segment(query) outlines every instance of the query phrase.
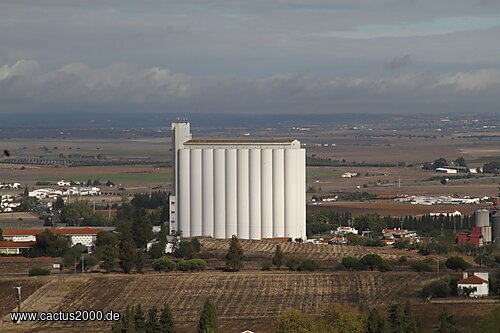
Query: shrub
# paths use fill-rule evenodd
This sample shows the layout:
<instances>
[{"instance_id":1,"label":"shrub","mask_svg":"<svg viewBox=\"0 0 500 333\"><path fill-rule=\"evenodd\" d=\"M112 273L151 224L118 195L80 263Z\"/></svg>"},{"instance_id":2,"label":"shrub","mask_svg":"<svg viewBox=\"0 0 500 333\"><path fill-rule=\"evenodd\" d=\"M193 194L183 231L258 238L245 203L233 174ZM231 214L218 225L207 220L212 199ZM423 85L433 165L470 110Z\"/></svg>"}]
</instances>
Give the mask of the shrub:
<instances>
[{"instance_id":1,"label":"shrub","mask_svg":"<svg viewBox=\"0 0 500 333\"><path fill-rule=\"evenodd\" d=\"M432 271L432 267L429 263L422 261L419 261L411 263L410 267L418 272L430 272Z\"/></svg>"},{"instance_id":2,"label":"shrub","mask_svg":"<svg viewBox=\"0 0 500 333\"><path fill-rule=\"evenodd\" d=\"M290 269L289 270L293 271L297 270L298 267L300 263L297 259L293 258L286 259L285 266Z\"/></svg>"},{"instance_id":3,"label":"shrub","mask_svg":"<svg viewBox=\"0 0 500 333\"><path fill-rule=\"evenodd\" d=\"M341 263L344 268L348 270L355 270L360 269L362 265L361 264L360 260L358 258L350 256L347 256L343 258Z\"/></svg>"},{"instance_id":4,"label":"shrub","mask_svg":"<svg viewBox=\"0 0 500 333\"><path fill-rule=\"evenodd\" d=\"M178 262L177 262L176 266L177 270L186 272L187 271L201 271L206 269L206 263L204 260L200 259L192 259L190 260L182 260Z\"/></svg>"},{"instance_id":5,"label":"shrub","mask_svg":"<svg viewBox=\"0 0 500 333\"><path fill-rule=\"evenodd\" d=\"M388 262L384 260L384 261L381 262L378 267L379 269L379 271L383 272L387 271L391 271L393 270L393 266Z\"/></svg>"},{"instance_id":6,"label":"shrub","mask_svg":"<svg viewBox=\"0 0 500 333\"><path fill-rule=\"evenodd\" d=\"M319 266L315 261L310 259L305 259L307 260L302 261L299 266L298 269L300 271L316 271L319 267Z\"/></svg>"},{"instance_id":7,"label":"shrub","mask_svg":"<svg viewBox=\"0 0 500 333\"><path fill-rule=\"evenodd\" d=\"M459 257L453 256L455 257L450 257L446 260L445 264L449 269L456 270L466 270L469 265L466 261Z\"/></svg>"},{"instance_id":8,"label":"shrub","mask_svg":"<svg viewBox=\"0 0 500 333\"><path fill-rule=\"evenodd\" d=\"M159 272L163 271L168 272L174 270L174 269L176 266L176 264L171 260L167 258L162 258L155 260L152 265L154 269L158 271Z\"/></svg>"},{"instance_id":9,"label":"shrub","mask_svg":"<svg viewBox=\"0 0 500 333\"><path fill-rule=\"evenodd\" d=\"M34 267L29 270L29 276L39 276L50 275L50 270L41 268L39 267Z\"/></svg>"},{"instance_id":10,"label":"shrub","mask_svg":"<svg viewBox=\"0 0 500 333\"><path fill-rule=\"evenodd\" d=\"M368 266L369 267L371 271L373 271L375 267L380 267L380 265L382 265L384 261L379 255L371 253L372 254L368 254L362 257L361 262L364 266Z\"/></svg>"},{"instance_id":11,"label":"shrub","mask_svg":"<svg viewBox=\"0 0 500 333\"><path fill-rule=\"evenodd\" d=\"M272 267L272 262L268 260L264 261L263 261L261 265L261 269L264 271L270 271Z\"/></svg>"},{"instance_id":12,"label":"shrub","mask_svg":"<svg viewBox=\"0 0 500 333\"><path fill-rule=\"evenodd\" d=\"M449 285L449 284L442 280L439 280L431 282L422 288L421 292L421 296L424 297L436 297L438 298L443 297L447 297L451 295L451 289Z\"/></svg>"}]
</instances>

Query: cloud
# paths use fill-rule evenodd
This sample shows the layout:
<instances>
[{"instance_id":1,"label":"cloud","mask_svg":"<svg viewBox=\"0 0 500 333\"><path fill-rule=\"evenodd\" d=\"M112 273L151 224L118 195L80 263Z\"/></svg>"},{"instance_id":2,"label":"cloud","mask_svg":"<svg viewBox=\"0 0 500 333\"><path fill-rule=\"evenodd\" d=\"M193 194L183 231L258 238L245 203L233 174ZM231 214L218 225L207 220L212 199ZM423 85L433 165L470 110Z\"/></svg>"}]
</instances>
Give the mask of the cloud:
<instances>
[{"instance_id":1,"label":"cloud","mask_svg":"<svg viewBox=\"0 0 500 333\"><path fill-rule=\"evenodd\" d=\"M79 63L72 63L53 70L43 70L37 62L22 60L10 66L6 65L0 67L0 113L48 111L73 112L99 111L134 112L142 111L244 113L334 113L357 112L434 112L497 111L497 97L500 92L500 70L490 69L436 75L429 73L408 74L381 78L357 77L321 77L316 75L291 73L254 78L246 78L230 76L195 76L179 73L174 73L167 69L155 67L144 68L124 63L118 63L105 67L93 67Z\"/></svg>"},{"instance_id":2,"label":"cloud","mask_svg":"<svg viewBox=\"0 0 500 333\"><path fill-rule=\"evenodd\" d=\"M384 68L392 70L406 67L412 64L413 62L410 54L406 54L406 55L392 59Z\"/></svg>"}]
</instances>

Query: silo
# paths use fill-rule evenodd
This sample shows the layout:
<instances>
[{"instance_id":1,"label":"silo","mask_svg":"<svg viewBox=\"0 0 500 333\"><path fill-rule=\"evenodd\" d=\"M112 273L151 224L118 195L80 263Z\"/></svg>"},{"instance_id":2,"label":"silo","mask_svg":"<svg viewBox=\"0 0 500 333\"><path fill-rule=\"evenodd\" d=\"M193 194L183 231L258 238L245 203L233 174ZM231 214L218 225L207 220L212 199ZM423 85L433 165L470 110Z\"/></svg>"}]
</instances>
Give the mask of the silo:
<instances>
[{"instance_id":1,"label":"silo","mask_svg":"<svg viewBox=\"0 0 500 333\"><path fill-rule=\"evenodd\" d=\"M202 158L201 149L191 149L190 152L190 199L190 237L197 237L202 236L202 166Z\"/></svg>"},{"instance_id":2,"label":"silo","mask_svg":"<svg viewBox=\"0 0 500 333\"><path fill-rule=\"evenodd\" d=\"M489 219L489 211L485 209L480 209L475 212L475 226L478 227L483 227L490 226Z\"/></svg>"},{"instance_id":3,"label":"silo","mask_svg":"<svg viewBox=\"0 0 500 333\"><path fill-rule=\"evenodd\" d=\"M273 168L272 153L272 149L262 149L261 152L261 238L269 238L273 237L273 195L273 173L272 175Z\"/></svg>"},{"instance_id":4,"label":"silo","mask_svg":"<svg viewBox=\"0 0 500 333\"><path fill-rule=\"evenodd\" d=\"M214 149L213 156L213 168L214 176L213 180L214 192L214 237L221 239L226 238L225 217L225 149Z\"/></svg>"},{"instance_id":5,"label":"silo","mask_svg":"<svg viewBox=\"0 0 500 333\"><path fill-rule=\"evenodd\" d=\"M249 239L250 228L249 225L249 149L238 149L237 152L237 234L239 238L245 239Z\"/></svg>"},{"instance_id":6,"label":"silo","mask_svg":"<svg viewBox=\"0 0 500 333\"><path fill-rule=\"evenodd\" d=\"M202 221L202 232L203 236L214 237L214 190L213 149L203 149L202 152Z\"/></svg>"},{"instance_id":7,"label":"silo","mask_svg":"<svg viewBox=\"0 0 500 333\"><path fill-rule=\"evenodd\" d=\"M261 239L261 171L260 167L261 163L261 153L260 149L251 149L249 152L249 218L249 225L250 239Z\"/></svg>"},{"instance_id":8,"label":"silo","mask_svg":"<svg viewBox=\"0 0 500 333\"><path fill-rule=\"evenodd\" d=\"M225 200L226 198L225 207L225 224L226 229L225 230L226 238L231 238L233 235L238 236L237 233L237 156L236 149L231 148L226 150L225 169Z\"/></svg>"},{"instance_id":9,"label":"silo","mask_svg":"<svg viewBox=\"0 0 500 333\"><path fill-rule=\"evenodd\" d=\"M492 216L492 240L497 248L500 248L500 212L498 212Z\"/></svg>"},{"instance_id":10,"label":"silo","mask_svg":"<svg viewBox=\"0 0 500 333\"><path fill-rule=\"evenodd\" d=\"M179 218L178 229L182 232L182 236L187 237L191 237L190 220L191 220L190 213L190 151L187 149L179 149L178 174L178 201L177 201L179 209L178 212L178 220Z\"/></svg>"},{"instance_id":11,"label":"silo","mask_svg":"<svg viewBox=\"0 0 500 333\"><path fill-rule=\"evenodd\" d=\"M272 156L273 170L272 168L273 196L273 237L283 237L285 232L284 211L285 211L284 194L284 149L274 149Z\"/></svg>"}]
</instances>

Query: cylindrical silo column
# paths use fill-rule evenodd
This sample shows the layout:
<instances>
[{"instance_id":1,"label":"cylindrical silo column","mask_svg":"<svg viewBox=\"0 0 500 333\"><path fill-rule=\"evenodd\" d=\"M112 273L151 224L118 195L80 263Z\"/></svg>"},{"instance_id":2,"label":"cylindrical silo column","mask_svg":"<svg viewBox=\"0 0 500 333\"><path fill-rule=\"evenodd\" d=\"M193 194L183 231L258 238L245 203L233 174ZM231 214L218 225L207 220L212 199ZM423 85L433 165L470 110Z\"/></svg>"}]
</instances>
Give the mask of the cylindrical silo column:
<instances>
[{"instance_id":1,"label":"cylindrical silo column","mask_svg":"<svg viewBox=\"0 0 500 333\"><path fill-rule=\"evenodd\" d=\"M237 237L243 239L249 239L249 169L249 149L238 149L237 152Z\"/></svg>"},{"instance_id":2,"label":"cylindrical silo column","mask_svg":"<svg viewBox=\"0 0 500 333\"><path fill-rule=\"evenodd\" d=\"M306 153L305 149L300 149L299 156L299 200L298 205L300 214L299 215L298 228L299 228L298 232L303 240L307 239L306 234Z\"/></svg>"},{"instance_id":3,"label":"cylindrical silo column","mask_svg":"<svg viewBox=\"0 0 500 333\"><path fill-rule=\"evenodd\" d=\"M190 226L190 153L189 149L180 149L179 154L178 169L177 171L179 179L178 180L178 184L177 193L179 194L177 200L177 207L179 208L178 215L179 223L178 225L183 237L191 237Z\"/></svg>"},{"instance_id":4,"label":"cylindrical silo column","mask_svg":"<svg viewBox=\"0 0 500 333\"><path fill-rule=\"evenodd\" d=\"M273 237L284 237L284 179L284 149L274 149L273 152L273 220Z\"/></svg>"},{"instance_id":5,"label":"cylindrical silo column","mask_svg":"<svg viewBox=\"0 0 500 333\"><path fill-rule=\"evenodd\" d=\"M225 225L225 149L214 149L213 157L214 163L214 199L214 237L219 239L226 238Z\"/></svg>"},{"instance_id":6,"label":"cylindrical silo column","mask_svg":"<svg viewBox=\"0 0 500 333\"><path fill-rule=\"evenodd\" d=\"M261 149L250 149L249 154L249 225L250 239L261 239Z\"/></svg>"},{"instance_id":7,"label":"cylindrical silo column","mask_svg":"<svg viewBox=\"0 0 500 333\"><path fill-rule=\"evenodd\" d=\"M203 149L202 152L202 236L214 237L214 182L213 153L213 149Z\"/></svg>"},{"instance_id":8,"label":"cylindrical silo column","mask_svg":"<svg viewBox=\"0 0 500 333\"><path fill-rule=\"evenodd\" d=\"M272 149L262 149L261 152L261 230L262 238L273 238L273 170Z\"/></svg>"},{"instance_id":9,"label":"cylindrical silo column","mask_svg":"<svg viewBox=\"0 0 500 333\"><path fill-rule=\"evenodd\" d=\"M190 152L190 229L191 237L198 237L202 235L202 166L201 149L191 149Z\"/></svg>"},{"instance_id":10,"label":"cylindrical silo column","mask_svg":"<svg viewBox=\"0 0 500 333\"><path fill-rule=\"evenodd\" d=\"M289 237L293 239L298 237L297 234L298 224L300 211L298 206L299 202L298 192L300 180L298 176L299 174L298 170L299 166L299 149L284 149L284 184L285 192L284 196L285 206L285 213L284 217L285 225L285 237Z\"/></svg>"},{"instance_id":11,"label":"cylindrical silo column","mask_svg":"<svg viewBox=\"0 0 500 333\"><path fill-rule=\"evenodd\" d=\"M229 238L233 235L237 235L237 158L236 149L227 149L226 152L226 196L226 237Z\"/></svg>"}]
</instances>

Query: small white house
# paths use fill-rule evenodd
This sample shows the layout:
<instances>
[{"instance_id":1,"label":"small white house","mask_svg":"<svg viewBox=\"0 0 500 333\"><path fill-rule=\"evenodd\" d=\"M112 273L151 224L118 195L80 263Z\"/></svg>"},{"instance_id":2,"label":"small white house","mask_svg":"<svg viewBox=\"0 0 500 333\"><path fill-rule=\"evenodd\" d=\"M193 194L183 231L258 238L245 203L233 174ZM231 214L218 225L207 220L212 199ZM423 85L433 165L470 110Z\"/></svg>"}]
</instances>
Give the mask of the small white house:
<instances>
[{"instance_id":1,"label":"small white house","mask_svg":"<svg viewBox=\"0 0 500 333\"><path fill-rule=\"evenodd\" d=\"M451 174L455 174L459 172L455 169L447 168L436 168L435 171L438 172Z\"/></svg>"},{"instance_id":2,"label":"small white house","mask_svg":"<svg viewBox=\"0 0 500 333\"><path fill-rule=\"evenodd\" d=\"M463 288L472 288L473 292L469 295L476 298L479 297L487 296L489 292L489 283L488 281L489 277L489 273L474 273L469 275L466 271L465 273L464 271L463 278L457 282L459 293L463 293Z\"/></svg>"},{"instance_id":3,"label":"small white house","mask_svg":"<svg viewBox=\"0 0 500 333\"><path fill-rule=\"evenodd\" d=\"M347 173L343 173L341 176L341 178L352 178L358 176L358 173L357 173L345 172Z\"/></svg>"},{"instance_id":4,"label":"small white house","mask_svg":"<svg viewBox=\"0 0 500 333\"><path fill-rule=\"evenodd\" d=\"M336 228L335 234L339 235L354 234L358 235L358 230L352 227L346 226L341 226Z\"/></svg>"},{"instance_id":5,"label":"small white house","mask_svg":"<svg viewBox=\"0 0 500 333\"><path fill-rule=\"evenodd\" d=\"M170 242L167 242L165 246L164 254L172 254L174 251L174 244ZM156 238L154 238L147 243L147 251L149 252L154 244L156 244L160 241Z\"/></svg>"},{"instance_id":6,"label":"small white house","mask_svg":"<svg viewBox=\"0 0 500 333\"><path fill-rule=\"evenodd\" d=\"M57 182L57 185L61 187L69 186L72 184L68 181L60 180L62 181Z\"/></svg>"}]
</instances>

